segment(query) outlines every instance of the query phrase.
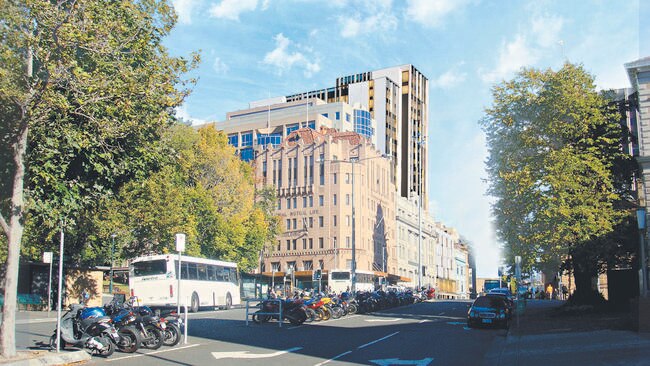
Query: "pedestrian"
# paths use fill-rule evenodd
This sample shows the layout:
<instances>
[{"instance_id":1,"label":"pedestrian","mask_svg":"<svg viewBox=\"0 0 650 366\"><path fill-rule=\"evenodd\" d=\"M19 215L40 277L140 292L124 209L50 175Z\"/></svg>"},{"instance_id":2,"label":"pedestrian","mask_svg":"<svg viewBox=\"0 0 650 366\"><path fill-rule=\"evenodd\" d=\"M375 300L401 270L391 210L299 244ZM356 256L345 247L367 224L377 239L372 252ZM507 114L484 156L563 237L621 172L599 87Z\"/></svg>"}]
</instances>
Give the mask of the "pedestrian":
<instances>
[{"instance_id":1,"label":"pedestrian","mask_svg":"<svg viewBox=\"0 0 650 366\"><path fill-rule=\"evenodd\" d=\"M549 300L551 300L553 297L553 286L549 283L546 289L547 295Z\"/></svg>"}]
</instances>

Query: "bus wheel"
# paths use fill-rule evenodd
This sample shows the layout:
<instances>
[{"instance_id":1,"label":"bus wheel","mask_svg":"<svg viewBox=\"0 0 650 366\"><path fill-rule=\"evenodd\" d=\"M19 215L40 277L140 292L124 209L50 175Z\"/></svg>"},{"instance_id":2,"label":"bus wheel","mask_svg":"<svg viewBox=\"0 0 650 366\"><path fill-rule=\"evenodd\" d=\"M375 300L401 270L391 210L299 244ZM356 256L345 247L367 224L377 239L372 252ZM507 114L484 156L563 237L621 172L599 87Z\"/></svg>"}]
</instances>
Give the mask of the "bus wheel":
<instances>
[{"instance_id":1,"label":"bus wheel","mask_svg":"<svg viewBox=\"0 0 650 366\"><path fill-rule=\"evenodd\" d=\"M230 293L227 293L226 298L226 302L225 309L230 309L232 306L232 297Z\"/></svg>"},{"instance_id":2,"label":"bus wheel","mask_svg":"<svg viewBox=\"0 0 650 366\"><path fill-rule=\"evenodd\" d=\"M195 291L192 295L190 308L189 311L194 313L199 311L199 300L198 296L196 292Z\"/></svg>"}]
</instances>

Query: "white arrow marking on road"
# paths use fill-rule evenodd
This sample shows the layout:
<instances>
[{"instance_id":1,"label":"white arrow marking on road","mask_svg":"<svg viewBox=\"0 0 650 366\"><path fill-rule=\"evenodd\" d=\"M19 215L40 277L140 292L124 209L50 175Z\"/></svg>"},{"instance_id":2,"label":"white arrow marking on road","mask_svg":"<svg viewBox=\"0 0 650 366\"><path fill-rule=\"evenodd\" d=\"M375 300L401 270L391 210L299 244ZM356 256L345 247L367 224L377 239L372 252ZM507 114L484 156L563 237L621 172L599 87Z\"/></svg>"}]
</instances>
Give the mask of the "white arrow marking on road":
<instances>
[{"instance_id":1,"label":"white arrow marking on road","mask_svg":"<svg viewBox=\"0 0 650 366\"><path fill-rule=\"evenodd\" d=\"M295 347L290 349L274 352L273 353L255 354L249 353L249 351L243 351L221 352L212 352L213 357L216 359L229 358L250 359L267 358L279 356L287 353L296 351L302 349L302 347Z\"/></svg>"},{"instance_id":2,"label":"white arrow marking on road","mask_svg":"<svg viewBox=\"0 0 650 366\"><path fill-rule=\"evenodd\" d=\"M374 363L380 366L401 365L407 365L426 366L430 364L433 360L433 358L426 358L419 360L401 360L397 358L387 359L370 360L370 362Z\"/></svg>"},{"instance_id":3,"label":"white arrow marking on road","mask_svg":"<svg viewBox=\"0 0 650 366\"><path fill-rule=\"evenodd\" d=\"M402 320L402 318L396 318L392 319L366 319L367 322L390 322Z\"/></svg>"},{"instance_id":4,"label":"white arrow marking on road","mask_svg":"<svg viewBox=\"0 0 650 366\"><path fill-rule=\"evenodd\" d=\"M464 325L467 323L465 322L447 322L447 324L452 325Z\"/></svg>"}]
</instances>

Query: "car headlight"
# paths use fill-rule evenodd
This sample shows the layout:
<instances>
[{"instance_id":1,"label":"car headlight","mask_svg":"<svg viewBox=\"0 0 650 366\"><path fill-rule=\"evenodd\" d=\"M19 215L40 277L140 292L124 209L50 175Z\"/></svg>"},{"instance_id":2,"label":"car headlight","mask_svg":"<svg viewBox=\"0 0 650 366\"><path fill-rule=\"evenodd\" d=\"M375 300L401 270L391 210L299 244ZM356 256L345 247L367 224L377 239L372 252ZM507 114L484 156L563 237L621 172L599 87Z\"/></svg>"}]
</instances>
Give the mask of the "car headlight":
<instances>
[{"instance_id":1,"label":"car headlight","mask_svg":"<svg viewBox=\"0 0 650 366\"><path fill-rule=\"evenodd\" d=\"M477 313L474 311L470 311L470 317L472 317L472 318L477 316Z\"/></svg>"}]
</instances>

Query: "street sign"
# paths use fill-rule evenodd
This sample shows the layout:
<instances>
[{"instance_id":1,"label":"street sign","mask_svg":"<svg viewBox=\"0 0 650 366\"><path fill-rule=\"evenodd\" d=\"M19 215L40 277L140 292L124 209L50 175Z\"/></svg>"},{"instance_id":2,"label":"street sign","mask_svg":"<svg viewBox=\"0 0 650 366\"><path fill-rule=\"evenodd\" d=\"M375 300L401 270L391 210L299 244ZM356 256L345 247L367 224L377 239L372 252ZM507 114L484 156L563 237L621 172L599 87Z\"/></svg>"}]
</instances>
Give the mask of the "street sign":
<instances>
[{"instance_id":1,"label":"street sign","mask_svg":"<svg viewBox=\"0 0 650 366\"><path fill-rule=\"evenodd\" d=\"M175 237L176 237L176 251L180 252L184 252L185 250L185 241L186 237L185 234L181 233L177 233Z\"/></svg>"},{"instance_id":2,"label":"street sign","mask_svg":"<svg viewBox=\"0 0 650 366\"><path fill-rule=\"evenodd\" d=\"M50 264L48 263L52 263L53 253L54 252L44 252L43 255L43 263Z\"/></svg>"}]
</instances>

